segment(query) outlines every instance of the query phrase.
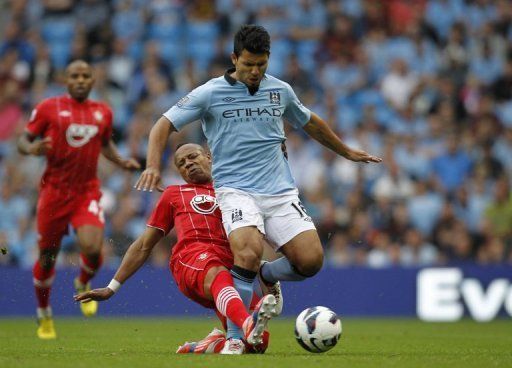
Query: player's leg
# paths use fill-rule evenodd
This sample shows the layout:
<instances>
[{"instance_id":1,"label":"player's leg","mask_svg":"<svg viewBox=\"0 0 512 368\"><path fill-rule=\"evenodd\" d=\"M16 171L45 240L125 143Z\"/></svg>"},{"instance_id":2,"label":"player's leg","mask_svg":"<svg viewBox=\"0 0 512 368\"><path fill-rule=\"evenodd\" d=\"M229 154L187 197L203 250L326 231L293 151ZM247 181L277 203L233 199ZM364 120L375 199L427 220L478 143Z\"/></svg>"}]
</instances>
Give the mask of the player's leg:
<instances>
[{"instance_id":1,"label":"player's leg","mask_svg":"<svg viewBox=\"0 0 512 368\"><path fill-rule=\"evenodd\" d=\"M265 281L271 284L280 281L299 281L313 276L321 269L323 261L323 249L314 225L296 195L293 194L271 199L273 203L269 203L270 208L265 224L267 236L273 245L286 256L264 264L259 271Z\"/></svg>"},{"instance_id":2,"label":"player's leg","mask_svg":"<svg viewBox=\"0 0 512 368\"><path fill-rule=\"evenodd\" d=\"M78 293L90 290L90 281L95 275L99 269L102 263L102 258L103 228L91 225L84 225L77 228L76 231L80 252L80 271L79 276L75 278L74 285L77 293ZM86 303L79 303L83 314L87 317L95 315L97 312L98 303L94 301Z\"/></svg>"},{"instance_id":3,"label":"player's leg","mask_svg":"<svg viewBox=\"0 0 512 368\"><path fill-rule=\"evenodd\" d=\"M252 315L247 312L246 308L234 286L233 278L230 272L223 266L213 266L208 270L204 280L204 293L205 297L214 301L218 311L239 327L243 331L245 340L252 346L258 346L262 344L263 340L263 334L270 319L277 314L275 310L276 304L275 298L271 295L266 295L256 306ZM227 349L223 349L223 353L238 354L243 352L243 346L238 342L231 344L232 341L228 341L229 345Z\"/></svg>"},{"instance_id":4,"label":"player's leg","mask_svg":"<svg viewBox=\"0 0 512 368\"><path fill-rule=\"evenodd\" d=\"M60 243L63 236L67 232L68 216L68 211L65 200L59 200L58 194L50 188L46 188L41 191L38 202L36 216L37 220L38 242L39 254L33 268L33 279L35 294L37 302L37 311L38 325L37 334L40 339L52 339L56 338L56 334L53 322L53 315L50 303L50 297L52 285L55 277L55 266L60 247Z\"/></svg>"},{"instance_id":5,"label":"player's leg","mask_svg":"<svg viewBox=\"0 0 512 368\"><path fill-rule=\"evenodd\" d=\"M239 328L243 331L239 339L229 339L228 347L235 347L238 340L238 353L242 353L244 346L240 338L245 337L256 345L260 342L260 336L273 312L272 298L267 298L264 303L257 304L254 315L250 315L234 286L233 278L229 270L233 262L232 254L227 250L223 251L213 249L210 245L198 246L195 250L190 249L186 254L180 254L179 262L171 261L171 270L179 288L185 295L203 306L216 309L222 320L228 317ZM214 333L199 342L184 344L179 348L177 352L206 352L210 345L218 343L218 334Z\"/></svg>"},{"instance_id":6,"label":"player's leg","mask_svg":"<svg viewBox=\"0 0 512 368\"><path fill-rule=\"evenodd\" d=\"M39 256L34 265L33 270L33 279L35 292L37 303L37 313L38 325L37 334L40 339L56 339L56 334L53 322L53 313L49 302L50 300L50 294L55 275L55 265L59 249L58 243L54 246L45 248L40 247Z\"/></svg>"},{"instance_id":7,"label":"player's leg","mask_svg":"<svg viewBox=\"0 0 512 368\"><path fill-rule=\"evenodd\" d=\"M83 194L83 199L76 205L71 219L71 223L76 232L80 251L80 271L79 275L75 280L75 291L79 293L90 290L90 281L95 275L99 269L103 261L102 256L103 233L104 223L103 211L99 202L101 197L101 192L98 190L92 190ZM94 300L86 303L80 303L80 307L83 314L87 317L97 314L98 303Z\"/></svg>"},{"instance_id":8,"label":"player's leg","mask_svg":"<svg viewBox=\"0 0 512 368\"><path fill-rule=\"evenodd\" d=\"M242 299L246 308L250 308L253 292L253 282L257 274L263 252L263 236L264 232L263 223L263 219L258 205L251 194L240 191L227 188L222 188L215 191L222 212L223 224L229 239L231 249L234 258L234 262L231 272L234 282L234 286ZM236 325L228 320L228 337L240 337L243 331L237 330Z\"/></svg>"},{"instance_id":9,"label":"player's leg","mask_svg":"<svg viewBox=\"0 0 512 368\"><path fill-rule=\"evenodd\" d=\"M261 272L258 272L258 276L256 278L253 283L254 296L252 301L251 306L255 305L264 295L271 294L276 298L277 305L276 310L278 314L281 314L283 307L284 302L280 282L271 283L265 282L261 276ZM270 244L269 240L265 238L264 244L264 248L263 259L260 265L260 270L266 263L274 261L282 257L282 255L278 255L276 251L275 252L275 247Z\"/></svg>"},{"instance_id":10,"label":"player's leg","mask_svg":"<svg viewBox=\"0 0 512 368\"><path fill-rule=\"evenodd\" d=\"M263 252L262 235L256 227L249 226L236 229L229 234L229 239L230 245L234 258L234 263L230 271L232 276L235 288L239 294L246 308L249 308L253 295L253 284L256 277L260 262ZM227 334L228 339L233 338L240 339L243 334L243 330L239 329L237 324L228 319L227 323L228 327Z\"/></svg>"},{"instance_id":11,"label":"player's leg","mask_svg":"<svg viewBox=\"0 0 512 368\"><path fill-rule=\"evenodd\" d=\"M86 285L96 274L102 263L102 246L104 234L103 228L91 225L83 225L76 230L80 251L80 273L78 277L79 282L83 285Z\"/></svg>"},{"instance_id":12,"label":"player's leg","mask_svg":"<svg viewBox=\"0 0 512 368\"><path fill-rule=\"evenodd\" d=\"M261 270L261 274L264 280L270 283L281 281L300 281L306 278L314 276L321 269L323 262L323 249L316 230L309 230L299 234L280 248L280 250L285 256L274 261L263 264Z\"/></svg>"}]
</instances>

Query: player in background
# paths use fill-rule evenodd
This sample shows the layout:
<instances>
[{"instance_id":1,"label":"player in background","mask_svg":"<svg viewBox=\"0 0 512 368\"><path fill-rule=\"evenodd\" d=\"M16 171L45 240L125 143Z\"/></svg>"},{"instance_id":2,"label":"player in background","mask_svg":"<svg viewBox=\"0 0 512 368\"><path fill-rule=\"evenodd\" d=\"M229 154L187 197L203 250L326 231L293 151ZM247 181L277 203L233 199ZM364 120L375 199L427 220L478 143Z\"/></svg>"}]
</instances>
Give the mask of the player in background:
<instances>
[{"instance_id":1,"label":"player in background","mask_svg":"<svg viewBox=\"0 0 512 368\"><path fill-rule=\"evenodd\" d=\"M77 59L68 65L66 71L66 82L68 94L46 99L35 107L25 130L17 142L19 152L26 155L46 156L47 165L40 184L40 191L37 207L37 223L39 256L33 268L33 279L38 307L37 314L39 325L36 333L40 339L54 339L56 336L49 299L52 285L55 275L55 265L62 237L67 233L69 223L75 229L80 249L80 274L73 282L77 292L90 289L90 281L102 263L101 253L103 240L104 217L100 202L101 195L100 184L97 174L98 157L100 153L121 168L129 170L140 169L139 163L133 159L122 159L112 139L112 112L106 104L88 99L94 80L92 68L88 63ZM97 302L80 305L84 316L91 316L97 313Z\"/></svg>"},{"instance_id":2,"label":"player in background","mask_svg":"<svg viewBox=\"0 0 512 368\"><path fill-rule=\"evenodd\" d=\"M128 249L113 279L107 287L82 293L74 297L78 301L99 301L109 299L129 277L133 275L146 261L155 245L174 227L177 234L177 243L173 246L169 266L177 285L183 294L192 300L208 308L215 309L217 314L230 319L243 331L244 339L252 346L258 348L263 342L263 333L270 318L276 315L277 300L270 294L262 297L254 309L252 316L248 313L238 293L234 287L232 276L229 271L233 265L233 255L223 228L221 214L216 200L211 178L211 157L201 146L194 144L184 144L176 150L174 162L183 178L188 184L170 186L164 191L150 217L145 231ZM239 340L225 344L224 334L215 328L207 338L198 343L186 343L178 349L179 353L189 352L200 353L218 352L222 349L221 354L241 354L244 350L243 342Z\"/></svg>"},{"instance_id":3,"label":"player in background","mask_svg":"<svg viewBox=\"0 0 512 368\"><path fill-rule=\"evenodd\" d=\"M215 190L234 257L234 265L231 270L236 287L247 307L252 294L252 282L259 271L270 287L279 280L296 281L311 277L321 269L323 261L323 250L315 227L300 201L297 189L287 161L281 150L281 144L285 141L284 120L301 129L324 146L351 161L368 163L382 160L361 150L348 147L336 135L324 120L304 106L298 99L290 85L266 73L270 52L270 36L262 26L246 25L241 27L234 37L234 49L231 58L234 68L227 70L224 76L214 78L195 89L167 111L155 124L150 132L146 167L135 186L139 190L160 189L160 167L162 155L170 134L197 120L201 120L203 130L212 154ZM260 263L265 235L285 257L266 263L260 269Z\"/></svg>"}]
</instances>

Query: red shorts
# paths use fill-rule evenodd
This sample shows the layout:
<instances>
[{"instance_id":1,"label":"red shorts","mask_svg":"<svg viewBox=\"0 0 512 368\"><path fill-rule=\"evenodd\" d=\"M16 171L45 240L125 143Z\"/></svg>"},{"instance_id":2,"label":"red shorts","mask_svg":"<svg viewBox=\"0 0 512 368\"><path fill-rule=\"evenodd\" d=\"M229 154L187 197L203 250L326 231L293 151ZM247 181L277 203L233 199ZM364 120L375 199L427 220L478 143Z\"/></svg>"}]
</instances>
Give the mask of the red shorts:
<instances>
[{"instance_id":1,"label":"red shorts","mask_svg":"<svg viewBox=\"0 0 512 368\"><path fill-rule=\"evenodd\" d=\"M84 225L91 225L104 228L104 219L103 210L99 203L102 194L99 189L94 189L83 192L65 193L60 189L50 186L46 186L41 189L37 205L37 227L39 238L38 242L40 249L45 249L60 246L60 242L63 236L68 233L68 225L70 224L76 229Z\"/></svg>"},{"instance_id":2,"label":"red shorts","mask_svg":"<svg viewBox=\"0 0 512 368\"><path fill-rule=\"evenodd\" d=\"M218 266L223 266L230 270L233 265L233 255L229 249L209 244L197 243L190 246L191 248L181 252L177 255L172 257L170 264L171 272L181 292L190 299L207 308L215 309L215 303L207 298L204 293L204 280L210 268Z\"/></svg>"}]
</instances>

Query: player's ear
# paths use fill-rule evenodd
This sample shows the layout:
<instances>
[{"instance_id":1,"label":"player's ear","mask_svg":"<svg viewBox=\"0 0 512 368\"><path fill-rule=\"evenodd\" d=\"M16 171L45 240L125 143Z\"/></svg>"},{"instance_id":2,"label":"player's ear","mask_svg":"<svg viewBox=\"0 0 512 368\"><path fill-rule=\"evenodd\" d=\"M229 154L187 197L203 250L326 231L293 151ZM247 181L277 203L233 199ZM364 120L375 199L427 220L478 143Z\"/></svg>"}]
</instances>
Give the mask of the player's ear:
<instances>
[{"instance_id":1,"label":"player's ear","mask_svg":"<svg viewBox=\"0 0 512 368\"><path fill-rule=\"evenodd\" d=\"M238 58L234 52L232 53L231 54L231 60L233 65L237 65L236 64Z\"/></svg>"}]
</instances>

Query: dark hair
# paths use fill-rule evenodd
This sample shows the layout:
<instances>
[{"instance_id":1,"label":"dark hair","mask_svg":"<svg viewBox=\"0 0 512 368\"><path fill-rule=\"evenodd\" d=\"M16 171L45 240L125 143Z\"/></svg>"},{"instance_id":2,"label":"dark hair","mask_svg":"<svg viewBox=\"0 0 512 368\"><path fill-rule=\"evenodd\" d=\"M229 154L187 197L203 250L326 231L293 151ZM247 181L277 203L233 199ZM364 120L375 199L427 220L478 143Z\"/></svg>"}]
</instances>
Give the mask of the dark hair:
<instances>
[{"instance_id":1,"label":"dark hair","mask_svg":"<svg viewBox=\"0 0 512 368\"><path fill-rule=\"evenodd\" d=\"M264 27L255 25L243 25L237 32L234 37L234 52L236 56L239 56L244 49L252 53L257 54L270 53L270 35Z\"/></svg>"},{"instance_id":2,"label":"dark hair","mask_svg":"<svg viewBox=\"0 0 512 368\"><path fill-rule=\"evenodd\" d=\"M196 143L190 142L183 142L178 144L177 144L174 152L177 152L182 146L190 144L200 147L204 152L208 152L206 148L201 145Z\"/></svg>"}]
</instances>

